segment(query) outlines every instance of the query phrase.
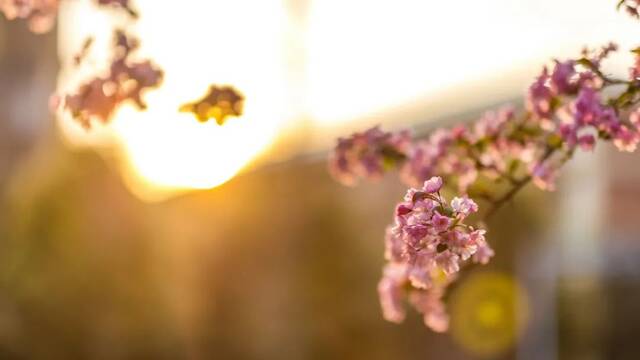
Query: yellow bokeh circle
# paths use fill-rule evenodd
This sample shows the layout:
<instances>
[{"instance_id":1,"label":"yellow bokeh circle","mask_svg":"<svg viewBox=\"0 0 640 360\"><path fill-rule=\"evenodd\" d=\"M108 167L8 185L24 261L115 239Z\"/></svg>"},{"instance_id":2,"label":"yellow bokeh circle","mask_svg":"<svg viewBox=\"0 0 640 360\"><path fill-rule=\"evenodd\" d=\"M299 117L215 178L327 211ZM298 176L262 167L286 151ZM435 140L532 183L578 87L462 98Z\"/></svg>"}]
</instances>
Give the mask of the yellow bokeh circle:
<instances>
[{"instance_id":1,"label":"yellow bokeh circle","mask_svg":"<svg viewBox=\"0 0 640 360\"><path fill-rule=\"evenodd\" d=\"M451 295L450 309L451 317L451 333L454 340L464 349L475 356L486 358L492 358L512 348L527 322L529 311L526 293L513 277L507 274L495 272L473 273L469 278L462 280L459 287Z\"/></svg>"}]
</instances>

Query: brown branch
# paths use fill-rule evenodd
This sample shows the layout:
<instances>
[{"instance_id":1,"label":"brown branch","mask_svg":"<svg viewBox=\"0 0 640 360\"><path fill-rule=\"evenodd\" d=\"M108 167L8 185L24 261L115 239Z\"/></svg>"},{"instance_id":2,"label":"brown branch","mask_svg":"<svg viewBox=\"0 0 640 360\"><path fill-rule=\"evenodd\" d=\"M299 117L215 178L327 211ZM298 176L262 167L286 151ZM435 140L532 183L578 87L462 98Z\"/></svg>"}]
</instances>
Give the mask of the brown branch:
<instances>
[{"instance_id":1,"label":"brown branch","mask_svg":"<svg viewBox=\"0 0 640 360\"><path fill-rule=\"evenodd\" d=\"M484 214L483 219L485 221L492 217L495 213L507 203L524 187L532 180L532 175L528 175L521 179L511 182L513 185L513 187L503 195L492 202L491 206L488 211ZM556 147L547 146L544 155L541 157L540 162L546 161L557 149Z\"/></svg>"},{"instance_id":2,"label":"brown branch","mask_svg":"<svg viewBox=\"0 0 640 360\"><path fill-rule=\"evenodd\" d=\"M531 181L532 177L533 176L529 175L524 178L516 182L512 188L502 196L493 202L491 206L484 216L484 220L487 220L493 216L502 206L508 202L526 185Z\"/></svg>"}]
</instances>

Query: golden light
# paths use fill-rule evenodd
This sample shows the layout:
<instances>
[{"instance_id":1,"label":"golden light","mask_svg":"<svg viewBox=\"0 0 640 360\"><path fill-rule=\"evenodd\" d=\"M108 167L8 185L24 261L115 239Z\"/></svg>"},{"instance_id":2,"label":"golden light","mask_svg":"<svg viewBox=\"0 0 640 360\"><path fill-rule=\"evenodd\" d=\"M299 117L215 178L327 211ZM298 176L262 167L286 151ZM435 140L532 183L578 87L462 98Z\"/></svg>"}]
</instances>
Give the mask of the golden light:
<instances>
[{"instance_id":1,"label":"golden light","mask_svg":"<svg viewBox=\"0 0 640 360\"><path fill-rule=\"evenodd\" d=\"M522 94L527 83L551 57L573 57L587 44L597 46L614 39L624 46L634 46L634 20L597 0L531 0L527 1L495 0L459 2L453 1L418 1L412 0L372 1L313 0L309 14L307 75L310 113L321 127L334 127L340 123L370 117L390 109L408 105L411 101L422 100L425 112L421 121L443 116L438 99L453 109L451 115L481 106L487 107L498 101L510 100ZM446 92L456 93L455 104L442 96Z\"/></svg>"},{"instance_id":2,"label":"golden light","mask_svg":"<svg viewBox=\"0 0 640 360\"><path fill-rule=\"evenodd\" d=\"M456 289L452 295L450 306L451 318L451 333L454 340L464 349L476 356L493 359L512 348L521 333L526 326L529 316L529 308L526 293L513 277L507 274L495 272L482 272L473 274Z\"/></svg>"},{"instance_id":3,"label":"golden light","mask_svg":"<svg viewBox=\"0 0 640 360\"><path fill-rule=\"evenodd\" d=\"M133 28L142 41L139 57L147 56L165 70L164 82L159 89L150 91L144 96L149 110L142 112L125 105L116 114L112 123L106 126L96 126L87 133L70 119L63 119L61 128L66 140L73 144L115 148L121 160L125 180L133 192L147 200L157 200L188 189L204 189L216 186L228 180L273 143L283 122L286 118L281 33L285 13L280 0L252 1L200 1L162 2L150 0L140 0L135 3L142 16ZM70 61L87 35L97 36L95 50L108 49L112 29L120 21L94 9L88 2L65 2L60 19L60 53L64 68L60 77L60 89L67 89L83 77L69 67ZM202 124L191 115L178 112L180 104L199 98L211 84L230 84L240 90L246 98L243 117L230 119L223 127L212 121ZM103 51L88 59L90 63L107 57Z\"/></svg>"},{"instance_id":4,"label":"golden light","mask_svg":"<svg viewBox=\"0 0 640 360\"><path fill-rule=\"evenodd\" d=\"M141 57L149 57L166 71L163 87L146 93L149 111L141 113L125 106L111 125L86 132L67 118L62 120L62 132L69 143L117 149L127 183L136 194L148 199L159 199L189 189L211 188L231 178L272 145L278 136L305 133L304 151L322 149L352 128L397 121L407 126L406 111L397 116L394 109L412 105L412 121L424 121L451 116L517 98L531 78L550 57L572 57L586 44L599 45L616 38L624 49L634 45L635 22L598 1L569 0L560 2L553 0L522 1L496 0L464 3L403 0L393 1L291 0L184 0L179 2L142 0L133 1L142 16L133 28L142 40ZM126 21L116 12L97 11L90 1L68 1L63 3L59 26L59 48L63 67L60 77L60 89L67 88L83 77L68 66L87 35L97 36L92 61L99 64L106 56L112 28ZM245 95L245 115L222 126L200 123L177 110L182 103L199 98L211 84L232 85ZM613 65L629 63L628 55ZM623 66L615 66L617 72L627 71Z\"/></svg>"}]
</instances>

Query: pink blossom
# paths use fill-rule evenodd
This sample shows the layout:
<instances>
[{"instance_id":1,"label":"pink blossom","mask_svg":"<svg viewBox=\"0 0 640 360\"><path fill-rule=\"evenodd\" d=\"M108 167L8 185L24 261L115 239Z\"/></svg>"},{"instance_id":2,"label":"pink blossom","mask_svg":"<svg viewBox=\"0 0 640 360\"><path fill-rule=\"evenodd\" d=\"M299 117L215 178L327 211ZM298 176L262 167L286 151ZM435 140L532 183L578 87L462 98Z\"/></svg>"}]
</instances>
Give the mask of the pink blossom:
<instances>
[{"instance_id":1,"label":"pink blossom","mask_svg":"<svg viewBox=\"0 0 640 360\"><path fill-rule=\"evenodd\" d=\"M418 186L423 181L430 178L436 170L438 153L436 148L431 144L425 141L420 141L412 146L409 151L407 160L402 167L400 175L404 182L412 186Z\"/></svg>"},{"instance_id":2,"label":"pink blossom","mask_svg":"<svg viewBox=\"0 0 640 360\"><path fill-rule=\"evenodd\" d=\"M514 113L514 109L510 106L500 108L496 111L487 111L473 124L473 135L477 140L498 135L506 124L513 119Z\"/></svg>"},{"instance_id":3,"label":"pink blossom","mask_svg":"<svg viewBox=\"0 0 640 360\"><path fill-rule=\"evenodd\" d=\"M486 230L482 229L478 229L469 233L470 241L477 245L477 249L473 255L472 259L475 263L479 263L484 265L487 264L494 255L494 251L493 250L486 241L485 236Z\"/></svg>"},{"instance_id":4,"label":"pink blossom","mask_svg":"<svg viewBox=\"0 0 640 360\"><path fill-rule=\"evenodd\" d=\"M401 203L397 205L396 210L396 215L399 216L405 215L411 212L412 210L412 204L402 203Z\"/></svg>"},{"instance_id":5,"label":"pink blossom","mask_svg":"<svg viewBox=\"0 0 640 360\"><path fill-rule=\"evenodd\" d=\"M578 131L578 127L572 124L564 124L560 125L559 130L559 134L563 140L566 146L571 149L575 147L578 142L577 131Z\"/></svg>"},{"instance_id":6,"label":"pink blossom","mask_svg":"<svg viewBox=\"0 0 640 360\"><path fill-rule=\"evenodd\" d=\"M442 188L443 182L441 177L433 177L428 180L424 182L423 191L427 193L435 193L439 191Z\"/></svg>"},{"instance_id":7,"label":"pink blossom","mask_svg":"<svg viewBox=\"0 0 640 360\"><path fill-rule=\"evenodd\" d=\"M448 249L437 255L435 259L437 264L447 276L455 273L460 270L459 261L461 257Z\"/></svg>"},{"instance_id":8,"label":"pink blossom","mask_svg":"<svg viewBox=\"0 0 640 360\"><path fill-rule=\"evenodd\" d=\"M412 286L419 289L428 289L432 284L432 273L435 267L435 250L427 247L416 253L412 263L409 267L409 274L408 276Z\"/></svg>"},{"instance_id":9,"label":"pink blossom","mask_svg":"<svg viewBox=\"0 0 640 360\"><path fill-rule=\"evenodd\" d=\"M414 288L421 289L427 289L431 286L432 282L431 274L429 269L424 267L419 266L411 267L408 278L411 284Z\"/></svg>"},{"instance_id":10,"label":"pink blossom","mask_svg":"<svg viewBox=\"0 0 640 360\"><path fill-rule=\"evenodd\" d=\"M403 265L393 264L389 264L385 269L383 278L380 281L378 285L378 292L383 315L385 320L396 323L400 323L404 320L406 312L402 303L403 293L403 285L406 280L406 269Z\"/></svg>"},{"instance_id":11,"label":"pink blossom","mask_svg":"<svg viewBox=\"0 0 640 360\"><path fill-rule=\"evenodd\" d=\"M640 137L638 132L629 130L626 126L621 126L615 133L613 142L616 147L621 151L629 152L633 152L636 150L638 142L640 142Z\"/></svg>"},{"instance_id":12,"label":"pink blossom","mask_svg":"<svg viewBox=\"0 0 640 360\"><path fill-rule=\"evenodd\" d=\"M477 180L479 174L474 162L468 158L466 161L457 162L454 173L458 176L458 188L461 193L466 193L467 189Z\"/></svg>"},{"instance_id":13,"label":"pink blossom","mask_svg":"<svg viewBox=\"0 0 640 360\"><path fill-rule=\"evenodd\" d=\"M477 245L481 245L485 243L486 243L485 235L487 230L483 229L476 229L478 230L474 230L469 233L469 240Z\"/></svg>"},{"instance_id":14,"label":"pink blossom","mask_svg":"<svg viewBox=\"0 0 640 360\"><path fill-rule=\"evenodd\" d=\"M408 240L411 245L416 245L421 240L426 237L429 232L429 226L422 224L416 224L414 225L407 225L404 229Z\"/></svg>"},{"instance_id":15,"label":"pink blossom","mask_svg":"<svg viewBox=\"0 0 640 360\"><path fill-rule=\"evenodd\" d=\"M556 60L555 65L550 78L551 87L555 93L560 94L568 94L572 93L576 90L577 86L575 82L575 77L576 73L575 68L575 61L571 60L566 61L562 62Z\"/></svg>"},{"instance_id":16,"label":"pink blossom","mask_svg":"<svg viewBox=\"0 0 640 360\"><path fill-rule=\"evenodd\" d=\"M449 327L449 316L446 312L444 308L444 304L441 302L439 303L442 304L441 308L437 308L429 312L424 314L423 318L425 325L434 331L439 333L446 332Z\"/></svg>"},{"instance_id":17,"label":"pink blossom","mask_svg":"<svg viewBox=\"0 0 640 360\"><path fill-rule=\"evenodd\" d=\"M493 249L485 242L483 244L478 246L477 250L473 256L473 261L477 263L484 264L482 265L487 264L494 255L495 254Z\"/></svg>"},{"instance_id":18,"label":"pink blossom","mask_svg":"<svg viewBox=\"0 0 640 360\"><path fill-rule=\"evenodd\" d=\"M422 189L409 189L401 202L396 206L394 226L387 227L385 241L385 259L388 261L378 288L384 319L395 322L402 321L406 315L401 301L408 293L410 302L417 311L421 313L426 325L436 331L446 331L448 318L441 298L448 284L453 281L462 264L476 254L480 245L487 246L484 238L485 230L475 230L463 223L464 217L478 210L477 205L468 197L457 198L450 205L436 191L443 185L441 178L431 178ZM483 261L489 261L486 255ZM455 220L456 226L451 228Z\"/></svg>"},{"instance_id":19,"label":"pink blossom","mask_svg":"<svg viewBox=\"0 0 640 360\"><path fill-rule=\"evenodd\" d=\"M404 243L401 238L400 228L396 226L388 226L386 230L385 239L385 259L388 261L396 262L398 263L403 261L403 257L405 250Z\"/></svg>"},{"instance_id":20,"label":"pink blossom","mask_svg":"<svg viewBox=\"0 0 640 360\"><path fill-rule=\"evenodd\" d=\"M603 107L600 102L599 94L594 89L587 87L581 89L574 103L574 118L577 125L594 125L598 121L600 116L602 115Z\"/></svg>"},{"instance_id":21,"label":"pink blossom","mask_svg":"<svg viewBox=\"0 0 640 360\"><path fill-rule=\"evenodd\" d=\"M526 104L528 110L538 118L551 118L552 109L552 104L554 95L547 83L549 79L548 71L545 67L542 73L530 87L528 93Z\"/></svg>"},{"instance_id":22,"label":"pink blossom","mask_svg":"<svg viewBox=\"0 0 640 360\"><path fill-rule=\"evenodd\" d=\"M452 199L451 204L452 209L459 215L463 218L470 214L478 211L478 205L471 199L465 196L463 197L456 197Z\"/></svg>"},{"instance_id":23,"label":"pink blossom","mask_svg":"<svg viewBox=\"0 0 640 360\"><path fill-rule=\"evenodd\" d=\"M410 302L419 312L423 314L423 320L426 326L436 332L444 332L448 330L449 322L449 317L446 312L444 303L442 301L442 291L439 289L435 291L412 291L409 298Z\"/></svg>"},{"instance_id":24,"label":"pink blossom","mask_svg":"<svg viewBox=\"0 0 640 360\"><path fill-rule=\"evenodd\" d=\"M542 190L551 191L555 191L555 183L557 176L557 170L552 167L548 162L542 162L534 166L532 172L532 179L535 185Z\"/></svg>"},{"instance_id":25,"label":"pink blossom","mask_svg":"<svg viewBox=\"0 0 640 360\"><path fill-rule=\"evenodd\" d=\"M621 122L616 112L613 108L609 107L605 107L602 112L598 122L596 126L595 125L596 130L600 131L607 134L609 136L613 136L619 127L621 126Z\"/></svg>"},{"instance_id":26,"label":"pink blossom","mask_svg":"<svg viewBox=\"0 0 640 360\"><path fill-rule=\"evenodd\" d=\"M438 211L435 211L433 216L431 219L434 228L437 233L440 233L446 231L449 227L451 223L451 219L449 217L441 215Z\"/></svg>"},{"instance_id":27,"label":"pink blossom","mask_svg":"<svg viewBox=\"0 0 640 360\"><path fill-rule=\"evenodd\" d=\"M417 194L421 192L420 190L413 188L409 188L405 194L403 200L404 198L404 204L407 206L412 207L413 203L416 199L415 200L416 194Z\"/></svg>"},{"instance_id":28,"label":"pink blossom","mask_svg":"<svg viewBox=\"0 0 640 360\"><path fill-rule=\"evenodd\" d=\"M147 89L159 86L163 78L163 72L149 61L134 62L130 60L131 54L136 50L138 43L137 39L130 37L122 31L115 31L114 56L108 74L104 77L99 76L79 86L74 93L67 94L64 98L64 107L84 128L90 128L94 119L103 123L108 122L117 108L124 103L129 101L134 103L139 109L146 109L146 104L141 97Z\"/></svg>"},{"instance_id":29,"label":"pink blossom","mask_svg":"<svg viewBox=\"0 0 640 360\"><path fill-rule=\"evenodd\" d=\"M458 230L454 230L448 233L448 243L449 247L454 253L458 254L461 260L466 260L470 258L476 251L478 247L477 243L470 238L470 234Z\"/></svg>"},{"instance_id":30,"label":"pink blossom","mask_svg":"<svg viewBox=\"0 0 640 360\"><path fill-rule=\"evenodd\" d=\"M432 199L426 198L419 198L417 199L416 199L413 205L414 209L421 212L420 215L424 214L425 215L430 216L432 210L438 206L438 202L433 201ZM422 196L425 193L421 193Z\"/></svg>"},{"instance_id":31,"label":"pink blossom","mask_svg":"<svg viewBox=\"0 0 640 360\"><path fill-rule=\"evenodd\" d=\"M593 135L587 134L589 135L584 135L579 137L577 141L581 148L586 151L592 151L595 145L595 138Z\"/></svg>"},{"instance_id":32,"label":"pink blossom","mask_svg":"<svg viewBox=\"0 0 640 360\"><path fill-rule=\"evenodd\" d=\"M338 143L329 161L329 168L332 175L341 182L347 185L353 185L358 178L376 179L382 176L386 170L388 164L396 163L406 158L410 140L410 135L406 130L397 133L383 132L378 126L361 133L354 133L351 137L338 139Z\"/></svg>"}]
</instances>

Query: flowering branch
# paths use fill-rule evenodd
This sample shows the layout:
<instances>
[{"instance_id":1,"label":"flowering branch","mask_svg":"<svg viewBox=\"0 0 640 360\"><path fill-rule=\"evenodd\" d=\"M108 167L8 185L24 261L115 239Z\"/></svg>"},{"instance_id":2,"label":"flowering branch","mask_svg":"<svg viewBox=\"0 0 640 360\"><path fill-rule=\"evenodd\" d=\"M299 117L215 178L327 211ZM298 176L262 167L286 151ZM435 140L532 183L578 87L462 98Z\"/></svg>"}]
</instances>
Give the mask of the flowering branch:
<instances>
[{"instance_id":1,"label":"flowering branch","mask_svg":"<svg viewBox=\"0 0 640 360\"><path fill-rule=\"evenodd\" d=\"M432 177L420 189L410 188L402 201L396 208L394 225L387 228L385 247L385 257L388 263L385 268L383 277L378 286L378 290L385 319L394 322L402 322L405 316L402 297L406 295L415 309L422 314L426 325L436 331L445 331L448 326L448 318L442 300L447 286L453 281L461 266L469 260L479 263L487 263L493 255L493 251L486 242L484 237L485 231L468 225L464 222L467 217L478 210L477 204L467 197L455 197L449 204L439 192L444 182L438 177Z\"/></svg>"},{"instance_id":2,"label":"flowering branch","mask_svg":"<svg viewBox=\"0 0 640 360\"><path fill-rule=\"evenodd\" d=\"M505 204L512 200L515 195L525 186L532 180L532 176L527 176L523 179L515 182L512 188L501 197L495 200L491 200L492 205L489 209L484 216L484 220L488 220Z\"/></svg>"},{"instance_id":3,"label":"flowering branch","mask_svg":"<svg viewBox=\"0 0 640 360\"><path fill-rule=\"evenodd\" d=\"M604 72L601 65L618 47L611 43L597 50L584 49L580 58L562 61L554 60L552 68L545 67L527 91L524 110L518 117L511 106L489 111L476 121L466 125L437 129L425 139L414 140L408 131L386 132L377 127L340 139L329 159L329 170L337 180L347 185L353 185L361 178L378 179L388 171L399 170L401 180L411 187L404 199L396 207L394 225L387 228L385 258L387 262L378 289L384 317L392 322L401 322L405 315L402 300L405 296L416 310L422 314L426 325L434 331L446 331L448 322L443 301L447 287L455 281L460 270L470 257L476 263L486 264L494 254L484 237L485 230L476 229L464 223L468 215L477 212L478 206L469 196L484 200L489 205L481 220L489 219L530 182L545 191L553 191L559 170L577 150L592 151L597 142L611 141L620 151L634 152L640 139L640 48L632 50L636 58L627 79L612 78ZM637 17L640 0L626 0L618 4ZM480 179L495 183L507 183L507 189L500 192L487 190ZM443 183L457 195L449 205L439 193ZM619 91L616 96L604 100L604 91L609 88Z\"/></svg>"}]
</instances>

